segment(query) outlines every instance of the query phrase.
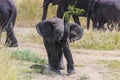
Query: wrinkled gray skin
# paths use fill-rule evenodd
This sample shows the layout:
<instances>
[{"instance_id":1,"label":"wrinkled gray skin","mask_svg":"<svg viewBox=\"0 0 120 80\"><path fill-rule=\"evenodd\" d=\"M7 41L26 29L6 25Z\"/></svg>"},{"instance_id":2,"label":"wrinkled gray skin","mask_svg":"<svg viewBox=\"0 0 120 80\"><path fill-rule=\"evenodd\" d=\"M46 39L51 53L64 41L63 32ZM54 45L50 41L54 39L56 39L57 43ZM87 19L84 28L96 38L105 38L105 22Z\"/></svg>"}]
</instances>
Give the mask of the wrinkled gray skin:
<instances>
[{"instance_id":1,"label":"wrinkled gray skin","mask_svg":"<svg viewBox=\"0 0 120 80\"><path fill-rule=\"evenodd\" d=\"M94 25L92 26L97 26L98 23L98 29L102 28L106 22L107 23L109 24L107 25L112 24L112 26L114 22L115 23L120 24L120 15L119 17L120 13L120 4L119 6L120 0L91 0L91 2L89 4L89 8L90 8L88 12L88 22L87 23L89 27L90 17L94 17L94 21L93 19L94 23L93 21Z\"/></svg>"},{"instance_id":2,"label":"wrinkled gray skin","mask_svg":"<svg viewBox=\"0 0 120 80\"><path fill-rule=\"evenodd\" d=\"M16 36L15 38L14 31L13 30L16 18L17 13L16 8L14 4L13 0L0 0L0 36L2 32L2 31L6 31L7 33L6 42L5 40L5 45L9 47L17 47L18 46Z\"/></svg>"},{"instance_id":3,"label":"wrinkled gray skin","mask_svg":"<svg viewBox=\"0 0 120 80\"><path fill-rule=\"evenodd\" d=\"M44 44L48 55L48 59L49 65L51 70L59 74L60 74L61 65L60 63L62 55L63 52L64 54L64 55L67 61L67 71L70 75L71 74L75 73L74 67L74 63L70 49L69 44L69 43L80 39L83 35L83 30L78 24L74 23L70 24L71 23L64 23L62 19L55 17L54 18L46 20L45 20L41 22L36 25L37 32L43 37Z\"/></svg>"},{"instance_id":4,"label":"wrinkled gray skin","mask_svg":"<svg viewBox=\"0 0 120 80\"><path fill-rule=\"evenodd\" d=\"M73 18L74 22L79 24L80 26L81 24L79 20L79 17L77 16L82 16L87 17L88 6L89 0L44 0L43 7L43 13L42 20L45 20L46 18L48 7L51 2L53 5L58 5L57 13L57 17L62 18L64 14L65 10L66 12L67 10L68 5L73 5L77 8L84 9L85 12L81 15L82 14L78 15L73 15Z\"/></svg>"}]
</instances>

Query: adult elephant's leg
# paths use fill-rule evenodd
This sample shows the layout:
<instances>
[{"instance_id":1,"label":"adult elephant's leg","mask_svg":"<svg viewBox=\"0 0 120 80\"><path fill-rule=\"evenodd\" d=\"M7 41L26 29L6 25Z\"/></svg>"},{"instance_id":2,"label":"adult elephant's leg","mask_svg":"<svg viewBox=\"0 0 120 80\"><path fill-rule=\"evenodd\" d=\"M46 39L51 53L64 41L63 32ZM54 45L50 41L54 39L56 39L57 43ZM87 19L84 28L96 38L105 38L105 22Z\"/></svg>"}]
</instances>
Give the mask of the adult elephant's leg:
<instances>
[{"instance_id":1,"label":"adult elephant's leg","mask_svg":"<svg viewBox=\"0 0 120 80\"><path fill-rule=\"evenodd\" d=\"M55 72L59 74L60 74L59 60L58 57L58 51L57 46L53 43L47 42L49 41L44 40L44 44L47 52L49 65L50 69Z\"/></svg>"},{"instance_id":2,"label":"adult elephant's leg","mask_svg":"<svg viewBox=\"0 0 120 80\"><path fill-rule=\"evenodd\" d=\"M102 29L104 31L108 30L104 27L105 21L103 20L104 21L99 21L98 28L98 30Z\"/></svg>"},{"instance_id":3,"label":"adult elephant's leg","mask_svg":"<svg viewBox=\"0 0 120 80\"><path fill-rule=\"evenodd\" d=\"M58 5L57 14L58 19L59 18L63 18L65 10L66 11L67 11L68 3L67 5L67 0L62 0Z\"/></svg>"},{"instance_id":4,"label":"adult elephant's leg","mask_svg":"<svg viewBox=\"0 0 120 80\"><path fill-rule=\"evenodd\" d=\"M64 55L67 61L67 72L70 74L74 74L75 72L74 67L74 63L70 49L69 44L67 42L63 47L63 49Z\"/></svg>"},{"instance_id":5,"label":"adult elephant's leg","mask_svg":"<svg viewBox=\"0 0 120 80\"><path fill-rule=\"evenodd\" d=\"M16 21L17 11L15 7L12 11L13 11L13 16L12 20L13 26L14 27Z\"/></svg>"},{"instance_id":6,"label":"adult elephant's leg","mask_svg":"<svg viewBox=\"0 0 120 80\"><path fill-rule=\"evenodd\" d=\"M5 45L9 47L18 47L18 45L17 40L14 34L13 28L13 24L11 22L7 29L6 32L7 30L7 36L6 34L7 37L6 38Z\"/></svg>"},{"instance_id":7,"label":"adult elephant's leg","mask_svg":"<svg viewBox=\"0 0 120 80\"><path fill-rule=\"evenodd\" d=\"M6 31L7 32L7 35L6 35L6 41L5 41L5 45L9 47L17 47L18 46L17 40L14 34L13 28L14 28L14 23L13 22L15 22L15 19L16 19L16 14L15 13L16 13L16 10L13 9L13 10L10 11L5 7L4 8L1 8L0 13L1 13L2 19L3 20L3 23L2 23L2 31ZM15 17L15 19L13 19ZM12 22L12 21L14 21Z\"/></svg>"},{"instance_id":8,"label":"adult elephant's leg","mask_svg":"<svg viewBox=\"0 0 120 80\"><path fill-rule=\"evenodd\" d=\"M92 18L93 26L93 30L92 28L93 31L98 30L97 21L96 19L92 17L91 20Z\"/></svg>"},{"instance_id":9,"label":"adult elephant's leg","mask_svg":"<svg viewBox=\"0 0 120 80\"><path fill-rule=\"evenodd\" d=\"M5 32L5 29L9 26L9 22L8 24L10 17L10 15L7 9L6 11L4 8L0 8L0 12L2 19L2 24L1 22L2 26L1 28L3 32L4 30Z\"/></svg>"},{"instance_id":10,"label":"adult elephant's leg","mask_svg":"<svg viewBox=\"0 0 120 80\"><path fill-rule=\"evenodd\" d=\"M80 20L79 22L79 17L76 15L71 16L73 17L74 22L80 25L81 25Z\"/></svg>"},{"instance_id":11,"label":"adult elephant's leg","mask_svg":"<svg viewBox=\"0 0 120 80\"><path fill-rule=\"evenodd\" d=\"M42 20L45 20L47 15L48 9L48 7L51 2L51 0L44 0L43 7L43 9Z\"/></svg>"}]
</instances>

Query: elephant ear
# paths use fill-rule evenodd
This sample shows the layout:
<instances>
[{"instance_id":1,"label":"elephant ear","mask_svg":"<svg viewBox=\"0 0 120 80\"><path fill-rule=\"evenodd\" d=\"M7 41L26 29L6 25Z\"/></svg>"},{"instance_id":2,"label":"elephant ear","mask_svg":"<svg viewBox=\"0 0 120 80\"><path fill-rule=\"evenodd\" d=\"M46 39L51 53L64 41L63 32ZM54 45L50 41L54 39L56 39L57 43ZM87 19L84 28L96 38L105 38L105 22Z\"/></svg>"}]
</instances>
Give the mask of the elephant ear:
<instances>
[{"instance_id":1,"label":"elephant ear","mask_svg":"<svg viewBox=\"0 0 120 80\"><path fill-rule=\"evenodd\" d=\"M53 36L53 32L52 29L53 31L52 23L50 23L46 21L44 21L40 22L40 23L36 25L36 29L39 34L44 38L42 39L45 39L50 40L48 39L55 40L51 37ZM49 34L50 34L50 35L49 36Z\"/></svg>"},{"instance_id":2,"label":"elephant ear","mask_svg":"<svg viewBox=\"0 0 120 80\"><path fill-rule=\"evenodd\" d=\"M64 29L63 22L61 19L57 18L53 18L51 19L45 20L36 25L37 32L44 38L42 39L44 39L50 42L54 43L54 42L62 39L64 33Z\"/></svg>"},{"instance_id":3,"label":"elephant ear","mask_svg":"<svg viewBox=\"0 0 120 80\"><path fill-rule=\"evenodd\" d=\"M71 23L73 24L69 24L70 29L69 27L70 31L69 38L69 42L71 42L81 39L83 35L83 30L80 25L79 25L75 23Z\"/></svg>"}]
</instances>

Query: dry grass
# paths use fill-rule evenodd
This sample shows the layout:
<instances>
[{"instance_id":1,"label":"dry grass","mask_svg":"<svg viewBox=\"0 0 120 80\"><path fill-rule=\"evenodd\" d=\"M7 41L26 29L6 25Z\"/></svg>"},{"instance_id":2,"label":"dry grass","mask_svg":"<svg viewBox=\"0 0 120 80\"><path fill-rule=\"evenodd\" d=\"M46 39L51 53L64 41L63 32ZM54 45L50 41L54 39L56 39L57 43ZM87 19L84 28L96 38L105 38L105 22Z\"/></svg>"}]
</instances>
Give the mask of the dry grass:
<instances>
[{"instance_id":1,"label":"dry grass","mask_svg":"<svg viewBox=\"0 0 120 80\"><path fill-rule=\"evenodd\" d=\"M71 44L72 47L80 49L79 48L91 49L106 50L120 49L120 36L119 32L114 31L112 32L107 31L105 32L97 32L85 31L84 34L83 38L80 40L76 42Z\"/></svg>"},{"instance_id":2,"label":"dry grass","mask_svg":"<svg viewBox=\"0 0 120 80\"><path fill-rule=\"evenodd\" d=\"M5 52L7 51L3 49L0 49L0 80L17 80L18 75L17 74L16 70L15 69L15 65L14 67L15 63L12 63L15 61L13 61L8 53L9 52Z\"/></svg>"},{"instance_id":3,"label":"dry grass","mask_svg":"<svg viewBox=\"0 0 120 80\"><path fill-rule=\"evenodd\" d=\"M120 49L120 42L119 38L120 38L119 32L116 32L114 31L110 33L111 32L99 32L85 31L84 34L83 38L80 40L75 43L77 44L71 44L72 47L77 48L95 49L103 49L107 50L114 49ZM34 0L36 1L30 0L17 0L16 3L18 11L17 24L16 22L17 26L26 27L35 27L36 24L41 21L42 13L42 8L39 7L42 6L43 0ZM26 30L24 34L18 34L17 35L19 40L33 42L42 43L42 40L36 32L34 32L27 34L26 32ZM49 18L55 16L56 12L56 10L57 6L54 6L50 5L48 10L48 14L47 18ZM83 28L87 27L86 26L86 18L80 18L82 25ZM25 34L27 35L23 35ZM72 20L71 21L72 23Z\"/></svg>"},{"instance_id":4,"label":"dry grass","mask_svg":"<svg viewBox=\"0 0 120 80\"><path fill-rule=\"evenodd\" d=\"M17 10L18 12L16 25L22 27L34 27L37 23L41 21L42 14L43 10L42 9L44 8L40 7L44 4L42 4L43 2L43 0L20 0L22 1L16 0L18 1L15 1L17 8ZM56 10L56 6L52 6L50 5L48 10L48 14L49 13L47 17L49 18L55 16Z\"/></svg>"},{"instance_id":5,"label":"dry grass","mask_svg":"<svg viewBox=\"0 0 120 80\"><path fill-rule=\"evenodd\" d=\"M114 31L112 32L107 31L105 32L96 32L88 31L84 30L84 36L82 37L83 38L70 44L71 47L74 48L81 49L81 48L86 49L90 49L105 50L113 50L120 49L120 36L119 32ZM17 30L16 35L19 41L24 42L30 42L34 43L43 44L43 42L42 38L37 32L34 28L28 29L30 28L19 28L15 30L16 32Z\"/></svg>"}]
</instances>

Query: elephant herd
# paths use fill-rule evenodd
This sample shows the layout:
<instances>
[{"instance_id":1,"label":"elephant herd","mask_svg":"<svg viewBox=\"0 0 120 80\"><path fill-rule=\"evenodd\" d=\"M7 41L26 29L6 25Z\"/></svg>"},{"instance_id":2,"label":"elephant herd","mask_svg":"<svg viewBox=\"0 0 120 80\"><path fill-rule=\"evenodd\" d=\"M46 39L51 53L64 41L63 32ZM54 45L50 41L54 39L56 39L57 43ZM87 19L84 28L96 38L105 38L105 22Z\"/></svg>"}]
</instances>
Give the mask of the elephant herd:
<instances>
[{"instance_id":1,"label":"elephant herd","mask_svg":"<svg viewBox=\"0 0 120 80\"><path fill-rule=\"evenodd\" d=\"M72 5L77 8L84 9L85 12L81 15L82 14L78 15L73 15L73 18L74 22L79 24L80 26L81 24L78 17L80 16L87 17L87 29L89 29L90 19L92 20L93 26L93 30L96 29L105 29L104 26L105 23L107 23L107 26L109 30L113 30L113 28L117 26L115 26L117 23L118 27L118 31L120 27L120 15L119 17L120 9L120 5L119 7L120 0L44 0L43 7L43 13L42 20L46 19L47 11L49 4L52 3L54 5L58 5L58 6L57 10L56 15L58 18L62 18L64 14L65 10L66 12L67 10L68 5Z\"/></svg>"},{"instance_id":2,"label":"elephant herd","mask_svg":"<svg viewBox=\"0 0 120 80\"><path fill-rule=\"evenodd\" d=\"M74 63L72 56L72 52L71 54L69 43L81 39L83 35L83 31L84 32L81 26L81 21L80 23L79 18L80 16L87 17L87 29L89 29L90 19L92 20L93 24L93 29L99 29L97 30L104 28L105 23L107 23L107 25L108 29L112 30L114 26L114 24L118 24L118 28L120 28L120 4L119 6L120 0L44 0L43 5L43 13L41 21L36 25L36 29L39 35L42 36L45 48L46 48L47 53L48 57L48 61L50 69L58 74L61 74L60 70L66 68L64 67L63 58L63 53L67 61L67 72L70 74L75 74ZM16 20L17 11L13 0L0 0L0 34L4 31L8 32L7 33L6 38L5 45L9 47L18 47L18 43L13 31L15 22ZM75 23L69 23L62 19L64 15L65 11L68 11L68 6L71 5L75 7L76 8L84 9L84 13L83 14L73 15L72 16ZM58 5L57 11L56 13L56 17L51 18L46 20L47 13L48 7L51 2L54 5Z\"/></svg>"}]
</instances>

